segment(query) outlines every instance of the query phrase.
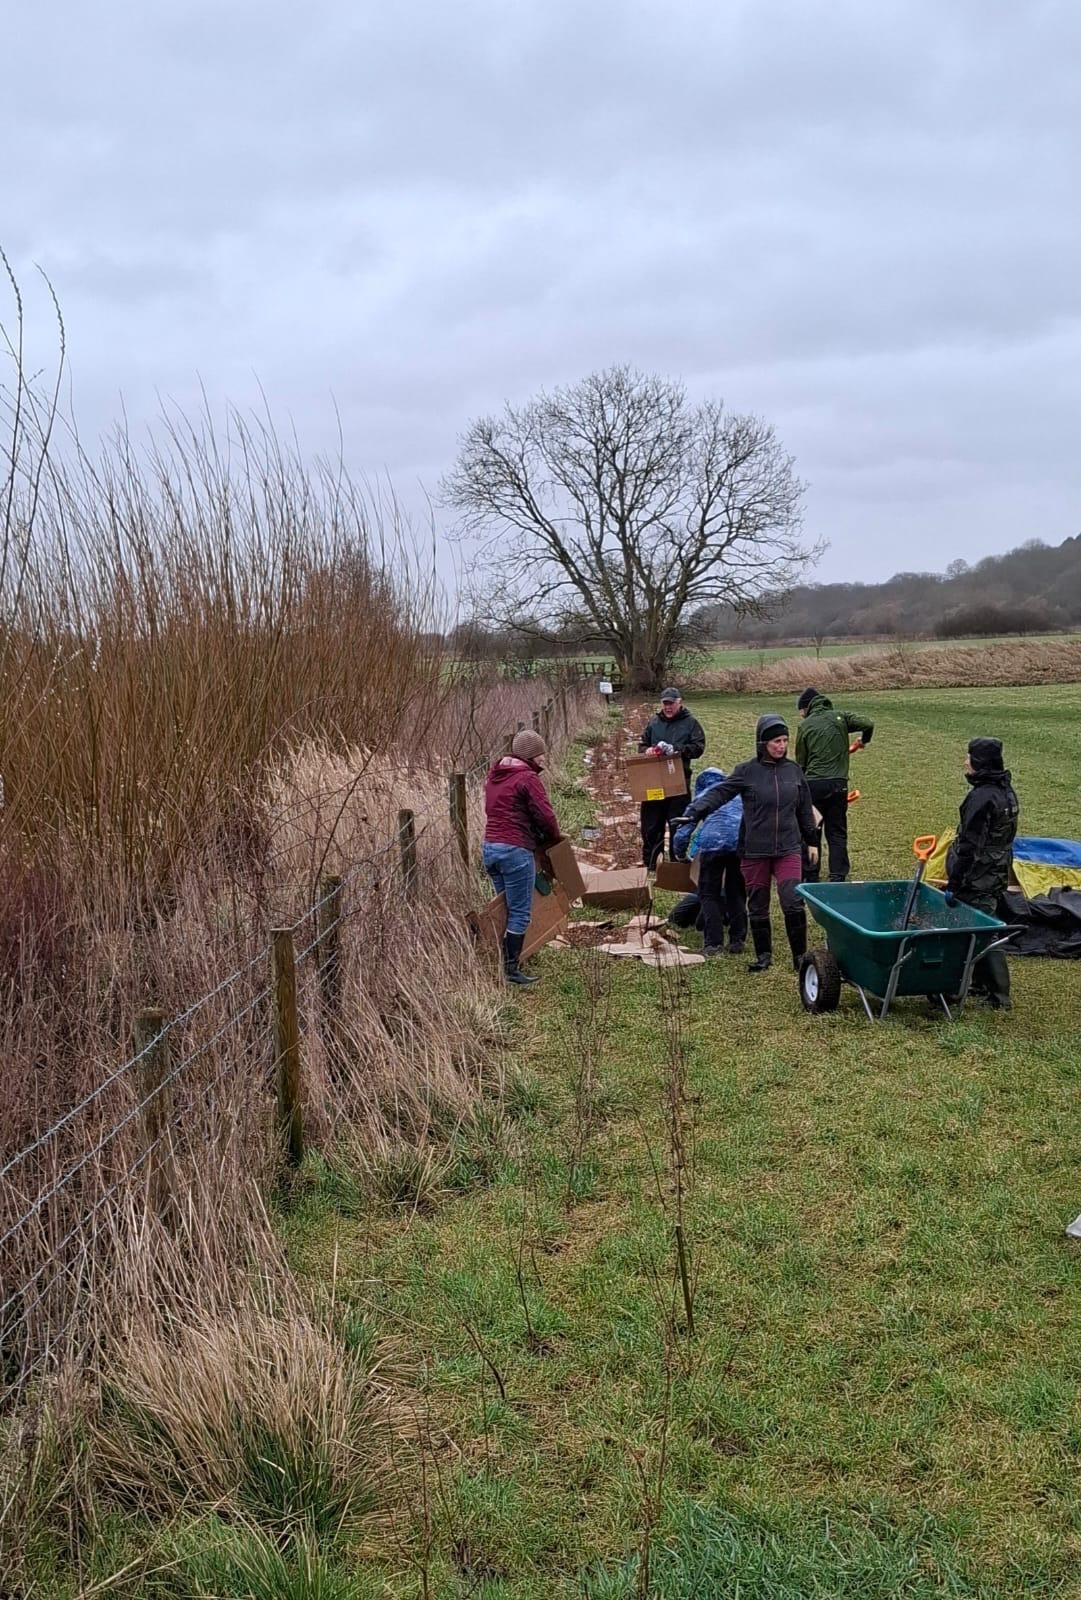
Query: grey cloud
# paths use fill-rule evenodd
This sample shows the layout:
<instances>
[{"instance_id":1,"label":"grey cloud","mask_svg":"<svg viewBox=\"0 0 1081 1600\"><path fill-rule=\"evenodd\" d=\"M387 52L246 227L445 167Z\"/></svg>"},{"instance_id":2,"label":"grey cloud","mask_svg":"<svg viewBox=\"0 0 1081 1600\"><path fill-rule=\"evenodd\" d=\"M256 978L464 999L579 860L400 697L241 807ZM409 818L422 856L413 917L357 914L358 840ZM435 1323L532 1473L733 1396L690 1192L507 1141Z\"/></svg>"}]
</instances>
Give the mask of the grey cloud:
<instances>
[{"instance_id":1,"label":"grey cloud","mask_svg":"<svg viewBox=\"0 0 1081 1600\"><path fill-rule=\"evenodd\" d=\"M499 0L373 6L160 0L150 7L103 0L93 8L20 9L5 24L10 73L0 119L9 161L0 236L24 275L34 259L49 270L63 302L83 428L108 421L121 393L134 419L152 415L158 395L260 404L259 383L312 447L334 445L339 407L351 466L390 471L421 514L470 415L621 359L685 377L690 388L769 415L809 481L808 523L834 545L821 571L876 574L1078 530L1081 474L1074 438L1081 387L1081 117L1081 9L1070 1L791 0L512 4Z\"/></svg>"}]
</instances>

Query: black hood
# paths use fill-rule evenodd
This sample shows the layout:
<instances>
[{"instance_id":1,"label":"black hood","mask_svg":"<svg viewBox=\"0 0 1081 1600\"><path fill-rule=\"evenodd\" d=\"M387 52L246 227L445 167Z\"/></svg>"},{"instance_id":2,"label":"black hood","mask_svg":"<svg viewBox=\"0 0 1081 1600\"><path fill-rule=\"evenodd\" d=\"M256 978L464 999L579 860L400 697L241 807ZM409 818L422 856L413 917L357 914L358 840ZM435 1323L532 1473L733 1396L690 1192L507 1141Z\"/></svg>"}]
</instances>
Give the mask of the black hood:
<instances>
[{"instance_id":1,"label":"black hood","mask_svg":"<svg viewBox=\"0 0 1081 1600\"><path fill-rule=\"evenodd\" d=\"M782 734L789 734L788 725L783 717L775 713L762 715L758 720L756 728L756 740L757 752L760 759L764 759L766 755L765 748L767 741Z\"/></svg>"},{"instance_id":2,"label":"black hood","mask_svg":"<svg viewBox=\"0 0 1081 1600\"><path fill-rule=\"evenodd\" d=\"M968 752L974 772L980 776L985 776L1004 773L1003 742L996 738L982 737L971 740L968 747Z\"/></svg>"}]
</instances>

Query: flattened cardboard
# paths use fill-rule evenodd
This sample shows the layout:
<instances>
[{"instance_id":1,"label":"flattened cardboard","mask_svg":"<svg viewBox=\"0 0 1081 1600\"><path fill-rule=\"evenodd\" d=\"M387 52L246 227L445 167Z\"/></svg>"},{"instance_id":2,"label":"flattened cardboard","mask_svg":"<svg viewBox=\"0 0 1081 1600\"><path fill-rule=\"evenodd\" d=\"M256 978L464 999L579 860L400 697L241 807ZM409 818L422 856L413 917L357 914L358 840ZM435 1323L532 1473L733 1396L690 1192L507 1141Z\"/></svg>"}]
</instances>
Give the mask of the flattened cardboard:
<instances>
[{"instance_id":1,"label":"flattened cardboard","mask_svg":"<svg viewBox=\"0 0 1081 1600\"><path fill-rule=\"evenodd\" d=\"M585 889L585 879L574 849L569 840L564 839L549 848L546 853L552 876L565 891L571 904L581 899Z\"/></svg>"},{"instance_id":2,"label":"flattened cardboard","mask_svg":"<svg viewBox=\"0 0 1081 1600\"><path fill-rule=\"evenodd\" d=\"M693 891L695 884L692 874L692 862L684 860L662 860L657 861L655 872L655 885L657 889L687 894Z\"/></svg>"},{"instance_id":3,"label":"flattened cardboard","mask_svg":"<svg viewBox=\"0 0 1081 1600\"><path fill-rule=\"evenodd\" d=\"M583 905L612 910L647 908L653 900L647 870L643 867L591 872L587 874L583 896Z\"/></svg>"},{"instance_id":4,"label":"flattened cardboard","mask_svg":"<svg viewBox=\"0 0 1081 1600\"><path fill-rule=\"evenodd\" d=\"M655 757L648 754L629 755L624 759L628 784L632 798L639 802L687 795L688 787L683 763L680 757Z\"/></svg>"},{"instance_id":5,"label":"flattened cardboard","mask_svg":"<svg viewBox=\"0 0 1081 1600\"><path fill-rule=\"evenodd\" d=\"M522 957L527 957L555 938L566 926L570 905L568 898L559 882L553 884L551 894L543 895L534 892L530 921L523 944ZM506 912L505 897L501 894L490 901L480 913L475 914L471 920L480 937L498 948L501 944L506 925Z\"/></svg>"}]
</instances>

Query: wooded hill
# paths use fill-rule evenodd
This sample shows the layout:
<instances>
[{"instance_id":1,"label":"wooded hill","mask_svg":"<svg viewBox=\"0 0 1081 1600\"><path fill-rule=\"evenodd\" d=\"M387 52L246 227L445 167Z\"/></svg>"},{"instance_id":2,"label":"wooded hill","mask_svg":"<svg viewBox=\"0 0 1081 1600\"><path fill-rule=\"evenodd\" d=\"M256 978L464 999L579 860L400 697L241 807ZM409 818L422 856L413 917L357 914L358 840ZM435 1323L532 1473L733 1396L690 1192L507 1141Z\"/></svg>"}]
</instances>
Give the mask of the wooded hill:
<instances>
[{"instance_id":1,"label":"wooded hill","mask_svg":"<svg viewBox=\"0 0 1081 1600\"><path fill-rule=\"evenodd\" d=\"M881 584L843 583L799 586L773 608L769 618L740 620L732 611L722 607L696 618L715 641L765 642L786 639L919 636L953 637L1059 631L1081 626L1081 538L1081 534L1053 547L1035 538L1002 556L989 556L970 567L965 561L953 561L944 573L900 572Z\"/></svg>"}]
</instances>

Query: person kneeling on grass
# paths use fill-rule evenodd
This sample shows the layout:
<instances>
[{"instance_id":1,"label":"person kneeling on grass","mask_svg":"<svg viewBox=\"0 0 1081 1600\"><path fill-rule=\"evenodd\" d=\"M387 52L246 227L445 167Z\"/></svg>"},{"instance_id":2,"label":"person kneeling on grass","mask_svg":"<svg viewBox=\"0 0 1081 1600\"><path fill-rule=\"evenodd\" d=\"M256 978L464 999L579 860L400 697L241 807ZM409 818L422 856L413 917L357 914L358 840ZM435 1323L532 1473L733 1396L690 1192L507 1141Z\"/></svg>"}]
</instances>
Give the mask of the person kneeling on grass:
<instances>
[{"instance_id":1,"label":"person kneeling on grass","mask_svg":"<svg viewBox=\"0 0 1081 1600\"><path fill-rule=\"evenodd\" d=\"M743 815L743 801L738 796L707 817L693 832L689 824L677 830L673 844L677 858L692 857L699 862L698 890L705 956L714 956L724 953L724 926L729 928L729 954L736 955L743 952L747 931L746 889L742 875L738 844ZM695 782L695 800L725 780L725 773L719 768L709 766L700 773Z\"/></svg>"},{"instance_id":2,"label":"person kneeling on grass","mask_svg":"<svg viewBox=\"0 0 1081 1600\"><path fill-rule=\"evenodd\" d=\"M563 836L540 775L546 763L546 744L538 733L524 729L515 735L510 754L497 760L487 774L485 786L486 825L483 848L483 863L497 894L505 896L507 919L504 941L504 972L508 983L525 986L538 981L521 970L520 961L524 938L530 921L536 873L535 853L557 843Z\"/></svg>"},{"instance_id":3,"label":"person kneeling on grass","mask_svg":"<svg viewBox=\"0 0 1081 1600\"><path fill-rule=\"evenodd\" d=\"M796 891L803 871L802 845L812 865L817 863L816 827L809 789L801 768L788 759L789 730L783 718L769 713L759 718L756 731L757 757L737 766L729 777L695 799L680 822L695 825L738 796L744 804L739 848L747 891L755 959L748 970L758 974L772 965L772 932L770 920L770 881L776 881L794 967L798 969L807 945L806 911Z\"/></svg>"},{"instance_id":4,"label":"person kneeling on grass","mask_svg":"<svg viewBox=\"0 0 1081 1600\"><path fill-rule=\"evenodd\" d=\"M1019 804L1010 772L1005 769L1002 742L994 738L975 738L969 744L964 772L971 789L961 806L958 832L947 853L947 903L961 903L996 917L999 899L1008 886L1013 844L1018 828ZM973 992L983 995L993 1009L1010 1009L1010 977L1007 959L1001 947L977 961L973 975Z\"/></svg>"}]
</instances>

